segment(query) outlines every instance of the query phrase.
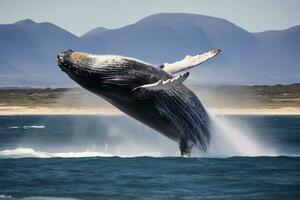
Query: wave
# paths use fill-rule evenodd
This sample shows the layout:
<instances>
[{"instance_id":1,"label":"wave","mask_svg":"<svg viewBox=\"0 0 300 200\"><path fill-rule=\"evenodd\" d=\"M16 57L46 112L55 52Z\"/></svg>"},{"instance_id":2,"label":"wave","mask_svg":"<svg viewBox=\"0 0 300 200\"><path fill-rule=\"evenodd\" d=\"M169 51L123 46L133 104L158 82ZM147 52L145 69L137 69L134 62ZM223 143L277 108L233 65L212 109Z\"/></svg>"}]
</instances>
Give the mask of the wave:
<instances>
[{"instance_id":1,"label":"wave","mask_svg":"<svg viewBox=\"0 0 300 200\"><path fill-rule=\"evenodd\" d=\"M0 158L24 158L28 157L45 158L59 157L63 158L67 158L86 157L110 157L114 155L112 155L107 153L90 151L76 152L60 152L54 153L41 151L37 151L31 148L15 148L17 149L12 149L4 150L0 151Z\"/></svg>"},{"instance_id":2,"label":"wave","mask_svg":"<svg viewBox=\"0 0 300 200\"><path fill-rule=\"evenodd\" d=\"M141 157L145 156L154 157L160 157L161 155L155 152L143 152L136 154L121 154L115 153L117 154L113 154L106 152L92 151L72 152L50 152L38 151L31 148L18 148L14 149L9 149L0 151L0 158L74 158L95 157Z\"/></svg>"},{"instance_id":3,"label":"wave","mask_svg":"<svg viewBox=\"0 0 300 200\"><path fill-rule=\"evenodd\" d=\"M1 200L8 199L12 199L12 196L10 195L2 195L1 193L0 198Z\"/></svg>"},{"instance_id":4,"label":"wave","mask_svg":"<svg viewBox=\"0 0 300 200\"><path fill-rule=\"evenodd\" d=\"M179 157L179 155L167 156L165 156L156 152L142 152L134 154L125 154L113 153L113 154L106 152L93 151L71 152L50 152L38 151L31 148L18 148L14 149L9 149L0 151L0 159L11 158L74 158L97 157L124 157L122 158L136 157ZM196 156L193 158L219 158L242 157L278 157L282 156L293 157L299 157L300 155L294 154L280 154L258 155L254 156L248 155L243 156L239 155L216 155L204 154L200 156Z\"/></svg>"},{"instance_id":5,"label":"wave","mask_svg":"<svg viewBox=\"0 0 300 200\"><path fill-rule=\"evenodd\" d=\"M6 200L4 199L11 200L15 200L13 199L20 200L79 200L74 198L60 197L55 197L39 196L35 196L20 198L15 198L10 195L0 195L0 200Z\"/></svg>"},{"instance_id":6,"label":"wave","mask_svg":"<svg viewBox=\"0 0 300 200\"><path fill-rule=\"evenodd\" d=\"M29 126L11 126L6 129L42 129L46 127L47 126L41 125L33 125Z\"/></svg>"}]
</instances>

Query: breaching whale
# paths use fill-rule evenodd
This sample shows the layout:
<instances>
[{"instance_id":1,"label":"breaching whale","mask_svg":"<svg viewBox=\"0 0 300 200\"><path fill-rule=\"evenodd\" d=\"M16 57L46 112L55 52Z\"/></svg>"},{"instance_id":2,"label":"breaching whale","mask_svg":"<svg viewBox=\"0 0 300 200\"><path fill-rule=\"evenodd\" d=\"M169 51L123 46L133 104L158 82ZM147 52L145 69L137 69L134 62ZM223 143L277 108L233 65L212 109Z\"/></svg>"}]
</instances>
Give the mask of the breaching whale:
<instances>
[{"instance_id":1,"label":"breaching whale","mask_svg":"<svg viewBox=\"0 0 300 200\"><path fill-rule=\"evenodd\" d=\"M192 147L195 146L204 152L207 148L210 141L210 133L209 128L210 120L206 110L194 93L190 89L183 85L183 81L188 77L189 73L176 74L198 65L212 58L221 52L218 48L203 54L194 56L187 56L182 60L171 64L166 63L158 67L153 65L133 58L114 55L97 55L74 51L70 50L62 52L57 55L59 67L72 79L84 88L96 94L109 102L123 112L159 132L178 143L182 156L190 156Z\"/></svg>"}]
</instances>

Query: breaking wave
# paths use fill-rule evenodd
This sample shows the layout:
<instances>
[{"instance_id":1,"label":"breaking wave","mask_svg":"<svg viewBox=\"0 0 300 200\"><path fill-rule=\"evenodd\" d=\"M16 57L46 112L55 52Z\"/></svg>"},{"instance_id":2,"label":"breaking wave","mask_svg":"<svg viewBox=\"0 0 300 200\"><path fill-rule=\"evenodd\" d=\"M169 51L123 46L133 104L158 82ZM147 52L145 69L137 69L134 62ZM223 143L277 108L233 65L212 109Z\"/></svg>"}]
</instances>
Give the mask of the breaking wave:
<instances>
[{"instance_id":1,"label":"breaking wave","mask_svg":"<svg viewBox=\"0 0 300 200\"><path fill-rule=\"evenodd\" d=\"M154 152L144 152L136 154L121 154L123 153L117 154L111 154L107 152L90 151L72 152L50 152L38 151L31 148L17 148L15 149L9 149L0 151L0 158L33 158L31 157L40 158L72 158L93 157L137 157L146 156L157 157L162 156L158 153Z\"/></svg>"},{"instance_id":2,"label":"breaking wave","mask_svg":"<svg viewBox=\"0 0 300 200\"><path fill-rule=\"evenodd\" d=\"M59 197L55 197L39 196L33 196L21 198L14 198L13 196L9 195L0 195L0 200L80 200L78 199L73 198Z\"/></svg>"},{"instance_id":3,"label":"breaking wave","mask_svg":"<svg viewBox=\"0 0 300 200\"><path fill-rule=\"evenodd\" d=\"M34 125L30 126L11 126L6 129L42 129L46 127L47 126L41 125Z\"/></svg>"}]
</instances>

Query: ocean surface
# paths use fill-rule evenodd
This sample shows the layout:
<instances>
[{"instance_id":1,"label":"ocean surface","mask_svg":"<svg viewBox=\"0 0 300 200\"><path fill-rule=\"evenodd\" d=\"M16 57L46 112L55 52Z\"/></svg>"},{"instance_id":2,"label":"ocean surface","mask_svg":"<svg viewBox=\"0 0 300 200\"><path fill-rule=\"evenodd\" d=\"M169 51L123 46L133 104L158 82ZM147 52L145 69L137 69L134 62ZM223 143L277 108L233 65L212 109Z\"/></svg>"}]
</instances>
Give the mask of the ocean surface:
<instances>
[{"instance_id":1,"label":"ocean surface","mask_svg":"<svg viewBox=\"0 0 300 200\"><path fill-rule=\"evenodd\" d=\"M212 141L207 153L202 153L194 149L192 158L180 158L177 144L130 118L126 116L99 116L95 115L75 116L68 115L52 116L0 116L0 199L26 199L30 200L75 199L231 199L290 199L300 199L300 116L213 116Z\"/></svg>"}]
</instances>

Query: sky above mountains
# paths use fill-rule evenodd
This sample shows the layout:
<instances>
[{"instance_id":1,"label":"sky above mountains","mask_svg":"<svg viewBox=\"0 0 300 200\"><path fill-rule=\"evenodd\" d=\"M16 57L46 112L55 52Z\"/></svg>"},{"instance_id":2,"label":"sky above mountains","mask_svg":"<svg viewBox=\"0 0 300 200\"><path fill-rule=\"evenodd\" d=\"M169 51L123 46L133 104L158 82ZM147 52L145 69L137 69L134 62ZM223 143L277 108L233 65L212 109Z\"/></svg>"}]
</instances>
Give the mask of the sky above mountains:
<instances>
[{"instance_id":1,"label":"sky above mountains","mask_svg":"<svg viewBox=\"0 0 300 200\"><path fill-rule=\"evenodd\" d=\"M226 19L238 25L251 32L258 32L273 29L283 29L300 24L300 0L257 0L198 0L155 0L151 1L143 0L87 0L83 1L63 0L25 0L21 1L15 0L0 0L0 24L6 24L15 22L25 18L30 18L37 22L42 22L49 21L79 36L96 27L102 26L108 28L118 28L135 22L144 17L155 13L170 12L193 13L218 17Z\"/></svg>"}]
</instances>

